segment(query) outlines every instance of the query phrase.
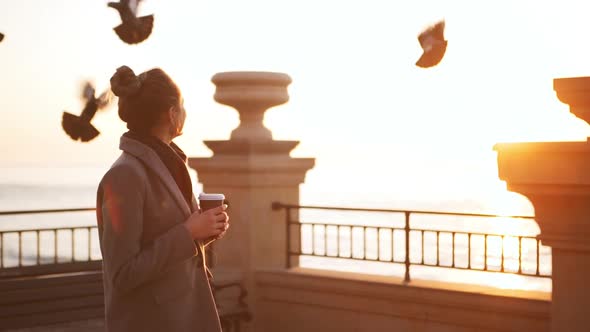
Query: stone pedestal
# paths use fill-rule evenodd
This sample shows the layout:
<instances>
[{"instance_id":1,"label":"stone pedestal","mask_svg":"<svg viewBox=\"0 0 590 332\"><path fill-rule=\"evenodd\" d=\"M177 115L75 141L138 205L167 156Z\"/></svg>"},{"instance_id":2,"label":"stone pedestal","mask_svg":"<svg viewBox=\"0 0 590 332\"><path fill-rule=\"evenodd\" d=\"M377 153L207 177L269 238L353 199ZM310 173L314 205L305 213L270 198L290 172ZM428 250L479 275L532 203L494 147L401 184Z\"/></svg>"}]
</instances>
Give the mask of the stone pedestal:
<instances>
[{"instance_id":1,"label":"stone pedestal","mask_svg":"<svg viewBox=\"0 0 590 332\"><path fill-rule=\"evenodd\" d=\"M272 134L263 124L264 112L270 107L282 104L288 101L287 85L292 81L287 74L262 72L231 72L215 74L212 80L216 87L215 100L223 104L231 106L240 113L241 124L231 133L231 139L227 141L207 141L203 142L215 153L211 158L190 158L189 165L197 171L198 179L203 185L204 192L225 194L230 206L228 211L231 226L225 237L214 244L213 264L219 269L234 269L240 271L244 279L248 292L248 303L253 313L254 321L248 328L252 331L258 330L260 316L256 304L257 291L253 273L258 269L273 268L283 269L287 266L286 245L286 225L284 211L272 211L271 204L275 201L291 204L299 204L299 185L304 182L306 172L314 166L314 158L291 158L289 154L300 142L294 141L277 141L272 139Z\"/></svg>"},{"instance_id":2,"label":"stone pedestal","mask_svg":"<svg viewBox=\"0 0 590 332\"><path fill-rule=\"evenodd\" d=\"M590 140L583 142L560 142L514 143L499 144L494 148L498 153L499 177L507 183L508 189L526 196L534 204L536 220L541 230L539 237L544 244L552 247L552 331L582 332L590 330ZM554 79L554 88L560 101L570 105L570 112L586 121L590 120L590 77Z\"/></svg>"}]
</instances>

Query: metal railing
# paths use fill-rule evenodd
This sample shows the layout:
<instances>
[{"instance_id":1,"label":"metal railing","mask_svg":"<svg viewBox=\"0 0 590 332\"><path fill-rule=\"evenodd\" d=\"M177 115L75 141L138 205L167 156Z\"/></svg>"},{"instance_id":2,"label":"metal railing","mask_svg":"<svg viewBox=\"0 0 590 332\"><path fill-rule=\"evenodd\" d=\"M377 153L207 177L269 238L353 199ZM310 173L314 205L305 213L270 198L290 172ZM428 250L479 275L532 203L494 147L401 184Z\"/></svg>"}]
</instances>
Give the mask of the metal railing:
<instances>
[{"instance_id":1,"label":"metal railing","mask_svg":"<svg viewBox=\"0 0 590 332\"><path fill-rule=\"evenodd\" d=\"M6 277L55 273L75 271L101 270L101 256L93 254L93 247L98 245L97 225L85 225L83 226L70 226L45 228L15 229L0 229L0 277ZM21 211L0 211L0 216L8 216L42 214L76 213L94 211L96 208L76 208L70 209L27 210ZM67 238L67 248L63 248ZM28 255L24 256L26 251Z\"/></svg>"},{"instance_id":2,"label":"metal railing","mask_svg":"<svg viewBox=\"0 0 590 332\"><path fill-rule=\"evenodd\" d=\"M101 270L102 266L102 258L99 253L92 253L98 250L98 228L96 224L91 225L63 227L19 229L0 229L0 277L37 274L58 273L72 271ZM5 216L91 212L97 208L88 208L78 208L30 210L0 211L0 217ZM213 255L213 245L206 252L208 265L212 269ZM24 258L24 247L30 247L35 246L35 254ZM69 258L59 254L65 242L68 242L69 248ZM42 236L50 234L51 246L42 246ZM13 249L12 255L7 255L6 248ZM32 239L24 239L28 234L33 235ZM85 250L85 255L80 259L80 252ZM12 260L14 264L7 264L8 259ZM10 240L10 235L16 236ZM80 245L85 244L83 250ZM69 240L64 241L64 237ZM51 252L51 256L46 255Z\"/></svg>"},{"instance_id":3,"label":"metal railing","mask_svg":"<svg viewBox=\"0 0 590 332\"><path fill-rule=\"evenodd\" d=\"M534 236L502 234L418 228L411 228L411 216L420 215L463 217L533 219L529 216L501 216L485 214L379 209L308 206L293 205L276 202L272 205L273 210L285 210L286 234L286 268L292 267L291 258L303 256L319 257L400 264L405 266L404 278L405 282L410 282L410 266L421 266L505 273L537 277L550 278L551 274L542 272L540 268L541 249L548 249ZM394 214L403 215L403 227L307 222L303 222L291 216L295 210L299 216L299 210L311 210ZM523 255L523 249L535 247L533 258ZM374 243L376 248L374 255L369 255L367 243ZM484 252L478 257L473 253L477 243ZM434 258L427 259L425 254L428 250L433 251ZM302 243L305 239L310 244L307 250L302 249ZM450 256L443 260L443 247ZM387 250L383 250L382 242L387 242ZM425 246L425 240L430 237L430 243ZM445 237L447 246L441 245ZM475 264L477 257L482 264ZM404 255L395 255L400 250ZM511 250L506 250L511 245ZM292 234L295 228L296 234Z\"/></svg>"},{"instance_id":4,"label":"metal railing","mask_svg":"<svg viewBox=\"0 0 590 332\"><path fill-rule=\"evenodd\" d=\"M0 279L9 280L13 277L87 271L100 271L102 267L102 258L99 252L93 255L93 251L98 250L98 227L94 224L92 225L46 228L16 229L5 230L0 228ZM225 304L219 308L221 324L224 332L235 331L240 331L242 322L250 321L251 315L245 301L247 293L240 279L213 283L213 290L215 294L222 292L227 288L235 288L239 290L239 295L234 303ZM96 211L96 208L73 208L69 209L30 210L16 211L0 211L0 216L71 213ZM23 255L25 246L34 246L34 255L27 257ZM69 247L69 256L60 255L60 249L64 244ZM50 245L43 246L42 236L49 233ZM70 234L66 242L63 237L59 237L60 233ZM7 248L17 250L11 255L6 255ZM13 264L7 266L6 262L7 258L12 259ZM84 253L83 258L78 257L84 247ZM212 250L208 250L207 254L211 254ZM47 255L48 250L52 255ZM32 236L25 240L28 235ZM14 235L13 239L9 238Z\"/></svg>"}]
</instances>

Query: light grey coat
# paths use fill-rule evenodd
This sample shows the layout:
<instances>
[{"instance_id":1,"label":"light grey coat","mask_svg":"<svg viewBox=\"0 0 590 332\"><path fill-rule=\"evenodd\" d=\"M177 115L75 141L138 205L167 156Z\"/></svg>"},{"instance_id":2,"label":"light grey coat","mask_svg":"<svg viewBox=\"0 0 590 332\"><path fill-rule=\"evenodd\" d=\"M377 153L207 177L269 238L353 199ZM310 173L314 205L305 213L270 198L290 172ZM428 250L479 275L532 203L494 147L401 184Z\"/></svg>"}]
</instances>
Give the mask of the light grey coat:
<instances>
[{"instance_id":1,"label":"light grey coat","mask_svg":"<svg viewBox=\"0 0 590 332\"><path fill-rule=\"evenodd\" d=\"M99 186L97 196L97 217L103 264L106 331L112 332L127 331L165 331L220 332L221 328L203 260L205 247L196 244L182 223L190 216L191 210L167 168L154 151L142 143L126 137L121 137L120 146L123 153L104 176ZM193 195L193 210L199 209Z\"/></svg>"}]
</instances>

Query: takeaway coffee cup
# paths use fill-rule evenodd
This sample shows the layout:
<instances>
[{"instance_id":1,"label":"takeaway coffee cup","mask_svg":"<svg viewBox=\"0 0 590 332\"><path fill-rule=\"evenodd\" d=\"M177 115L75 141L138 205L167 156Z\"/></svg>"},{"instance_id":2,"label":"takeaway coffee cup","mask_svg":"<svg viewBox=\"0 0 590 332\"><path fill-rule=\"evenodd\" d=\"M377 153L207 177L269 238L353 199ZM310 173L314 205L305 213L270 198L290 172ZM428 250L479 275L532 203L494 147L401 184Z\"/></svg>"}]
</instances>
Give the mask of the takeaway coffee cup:
<instances>
[{"instance_id":1,"label":"takeaway coffee cup","mask_svg":"<svg viewBox=\"0 0 590 332\"><path fill-rule=\"evenodd\" d=\"M203 212L216 207L223 205L225 200L225 196L223 194L211 193L209 194L205 193L201 193L198 198L201 210Z\"/></svg>"}]
</instances>

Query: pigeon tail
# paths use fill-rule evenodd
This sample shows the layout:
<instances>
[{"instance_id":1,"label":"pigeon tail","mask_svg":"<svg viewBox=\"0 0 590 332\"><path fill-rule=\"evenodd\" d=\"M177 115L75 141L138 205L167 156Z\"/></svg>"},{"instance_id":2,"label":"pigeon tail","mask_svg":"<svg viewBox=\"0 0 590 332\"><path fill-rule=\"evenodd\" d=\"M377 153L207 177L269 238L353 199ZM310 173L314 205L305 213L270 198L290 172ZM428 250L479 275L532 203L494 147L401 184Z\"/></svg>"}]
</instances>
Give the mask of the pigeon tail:
<instances>
[{"instance_id":1,"label":"pigeon tail","mask_svg":"<svg viewBox=\"0 0 590 332\"><path fill-rule=\"evenodd\" d=\"M87 142L93 139L98 136L100 132L93 126L89 122L83 121L80 117L64 111L62 119L62 126L64 130L69 137L75 141L81 140L83 142Z\"/></svg>"},{"instance_id":2,"label":"pigeon tail","mask_svg":"<svg viewBox=\"0 0 590 332\"><path fill-rule=\"evenodd\" d=\"M148 38L152 32L154 16L152 15L137 18L139 22L137 24L131 23L124 23L114 28L115 31L121 40L128 44L137 44L142 42Z\"/></svg>"},{"instance_id":3,"label":"pigeon tail","mask_svg":"<svg viewBox=\"0 0 590 332\"><path fill-rule=\"evenodd\" d=\"M416 66L423 68L428 68L433 67L439 64L444 56L446 52L447 47L447 43L446 41L440 44L436 44L428 51L424 52L417 62L416 61Z\"/></svg>"}]
</instances>

